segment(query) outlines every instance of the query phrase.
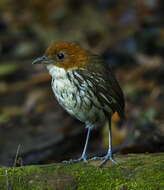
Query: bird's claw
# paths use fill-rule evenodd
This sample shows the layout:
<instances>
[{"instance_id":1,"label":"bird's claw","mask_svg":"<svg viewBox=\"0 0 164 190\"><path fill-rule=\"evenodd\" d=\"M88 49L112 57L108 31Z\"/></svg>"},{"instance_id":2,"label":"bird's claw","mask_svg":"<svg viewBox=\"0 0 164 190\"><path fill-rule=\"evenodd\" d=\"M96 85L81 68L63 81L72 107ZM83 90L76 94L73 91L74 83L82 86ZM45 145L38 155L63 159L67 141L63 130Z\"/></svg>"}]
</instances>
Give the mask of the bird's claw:
<instances>
[{"instance_id":1,"label":"bird's claw","mask_svg":"<svg viewBox=\"0 0 164 190\"><path fill-rule=\"evenodd\" d=\"M103 160L99 165L99 167L101 167L109 160L114 164L118 165L116 164L119 164L117 162L113 160L112 156L110 156L106 155L106 157L105 155Z\"/></svg>"},{"instance_id":2,"label":"bird's claw","mask_svg":"<svg viewBox=\"0 0 164 190\"><path fill-rule=\"evenodd\" d=\"M78 161L83 161L84 163L88 163L87 159L85 158L87 157L81 157L78 159L74 161L80 162Z\"/></svg>"},{"instance_id":3,"label":"bird's claw","mask_svg":"<svg viewBox=\"0 0 164 190\"><path fill-rule=\"evenodd\" d=\"M99 157L95 156L95 157L88 159L91 160L103 160L105 158L103 157Z\"/></svg>"},{"instance_id":4,"label":"bird's claw","mask_svg":"<svg viewBox=\"0 0 164 190\"><path fill-rule=\"evenodd\" d=\"M117 165L118 163L115 161L113 159L111 155L108 154L102 157L94 157L89 160L102 160L102 161L99 165L99 167L101 167L109 160L113 163Z\"/></svg>"},{"instance_id":5,"label":"bird's claw","mask_svg":"<svg viewBox=\"0 0 164 190\"><path fill-rule=\"evenodd\" d=\"M69 164L76 163L82 161L85 163L88 163L87 159L85 158L87 157L81 157L77 159L71 159L67 161L63 161L63 163Z\"/></svg>"}]
</instances>

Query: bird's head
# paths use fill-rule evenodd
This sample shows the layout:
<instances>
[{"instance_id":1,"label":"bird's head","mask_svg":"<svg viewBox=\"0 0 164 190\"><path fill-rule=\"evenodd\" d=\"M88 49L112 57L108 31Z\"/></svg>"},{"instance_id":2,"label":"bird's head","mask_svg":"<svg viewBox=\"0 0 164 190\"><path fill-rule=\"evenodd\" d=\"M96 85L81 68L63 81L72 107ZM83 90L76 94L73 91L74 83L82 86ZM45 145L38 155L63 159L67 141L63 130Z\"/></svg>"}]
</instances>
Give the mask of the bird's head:
<instances>
[{"instance_id":1,"label":"bird's head","mask_svg":"<svg viewBox=\"0 0 164 190\"><path fill-rule=\"evenodd\" d=\"M68 42L58 42L51 44L47 49L44 55L43 56L36 59L31 64L42 63L48 66L50 65L53 66L53 65L66 70L78 69L78 68L82 67L87 64L90 56L88 55L90 55L88 51L82 48L78 45L74 43Z\"/></svg>"}]
</instances>

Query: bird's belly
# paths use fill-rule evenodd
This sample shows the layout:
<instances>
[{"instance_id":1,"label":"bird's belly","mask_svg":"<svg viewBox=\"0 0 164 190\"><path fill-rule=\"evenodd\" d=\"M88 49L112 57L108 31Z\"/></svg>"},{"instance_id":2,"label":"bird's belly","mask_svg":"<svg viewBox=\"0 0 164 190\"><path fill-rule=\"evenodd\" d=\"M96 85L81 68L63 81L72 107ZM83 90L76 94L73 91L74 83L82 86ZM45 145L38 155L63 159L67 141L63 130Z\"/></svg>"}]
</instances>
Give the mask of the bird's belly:
<instances>
[{"instance_id":1,"label":"bird's belly","mask_svg":"<svg viewBox=\"0 0 164 190\"><path fill-rule=\"evenodd\" d=\"M91 97L85 90L80 90L75 86L68 80L63 80L63 78L60 82L60 80L54 80L52 83L52 88L55 95L60 105L70 114L74 116L81 121L86 123L89 124L99 123L104 121L105 119L105 115L102 108L98 101L96 97L94 96Z\"/></svg>"}]
</instances>

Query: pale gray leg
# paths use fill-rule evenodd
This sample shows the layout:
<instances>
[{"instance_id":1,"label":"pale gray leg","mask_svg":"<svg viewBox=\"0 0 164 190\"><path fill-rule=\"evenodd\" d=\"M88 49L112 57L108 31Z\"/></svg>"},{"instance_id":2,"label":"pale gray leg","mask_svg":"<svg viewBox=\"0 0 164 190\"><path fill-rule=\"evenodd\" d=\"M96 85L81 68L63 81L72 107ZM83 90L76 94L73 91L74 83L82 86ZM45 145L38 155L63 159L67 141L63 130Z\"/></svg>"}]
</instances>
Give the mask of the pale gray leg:
<instances>
[{"instance_id":1,"label":"pale gray leg","mask_svg":"<svg viewBox=\"0 0 164 190\"><path fill-rule=\"evenodd\" d=\"M91 128L94 126L88 125L85 127L89 129L88 130L85 144L81 157L78 159L72 159L68 161L63 161L66 163L70 163L82 161L87 162L86 157L86 152L88 144L88 142L90 134Z\"/></svg>"},{"instance_id":2,"label":"pale gray leg","mask_svg":"<svg viewBox=\"0 0 164 190\"><path fill-rule=\"evenodd\" d=\"M108 121L109 131L109 137L108 138L109 142L108 147L108 151L106 155L104 156L103 160L100 164L99 166L101 166L106 163L107 160L109 160L115 164L116 164L118 163L114 161L112 157L112 140L111 136L112 138L111 131L111 117Z\"/></svg>"},{"instance_id":3,"label":"pale gray leg","mask_svg":"<svg viewBox=\"0 0 164 190\"><path fill-rule=\"evenodd\" d=\"M108 121L109 130L109 134L108 141L109 139L108 151L106 155L102 157L95 157L91 158L91 160L95 160L98 159L103 160L100 164L99 166L101 166L105 164L107 160L109 160L115 164L118 164L113 160L112 155L112 149L111 134L111 117Z\"/></svg>"},{"instance_id":4,"label":"pale gray leg","mask_svg":"<svg viewBox=\"0 0 164 190\"><path fill-rule=\"evenodd\" d=\"M87 162L86 157L86 152L88 144L89 137L90 135L90 131L92 127L90 126L85 127L89 129L88 130L85 144L82 155L81 156L78 160L80 161L83 160L85 162Z\"/></svg>"}]
</instances>

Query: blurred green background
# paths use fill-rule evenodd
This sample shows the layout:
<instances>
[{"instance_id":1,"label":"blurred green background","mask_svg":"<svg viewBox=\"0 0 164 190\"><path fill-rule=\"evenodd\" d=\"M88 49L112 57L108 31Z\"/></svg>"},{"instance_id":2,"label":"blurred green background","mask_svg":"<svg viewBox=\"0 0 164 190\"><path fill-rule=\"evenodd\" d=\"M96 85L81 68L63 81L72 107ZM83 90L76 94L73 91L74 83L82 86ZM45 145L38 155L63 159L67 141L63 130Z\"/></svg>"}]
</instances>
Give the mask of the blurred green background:
<instances>
[{"instance_id":1,"label":"blurred green background","mask_svg":"<svg viewBox=\"0 0 164 190\"><path fill-rule=\"evenodd\" d=\"M19 1L13 0L1 0L0 3L0 165L22 165L31 164L54 163L66 159L79 157L84 145L86 132L84 125L67 114L57 103L52 92L50 78L46 70L43 66L34 66L30 64L35 58L42 55L50 43L58 41L71 41L76 42L84 48L88 49L95 54L100 54L104 59L113 69L124 92L126 103L126 111L127 121L123 124L115 114L112 119L113 151L121 154L147 152L160 152L164 151L164 60L164 2L161 0L137 0L135 1L127 0L49 0L51 1L39 0ZM88 153L91 156L97 154L105 154L108 144L108 136L107 127L92 130L91 138L89 142Z\"/></svg>"}]
</instances>

